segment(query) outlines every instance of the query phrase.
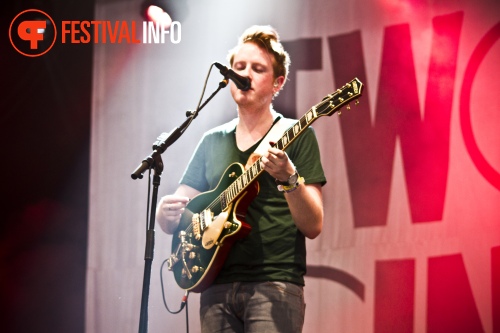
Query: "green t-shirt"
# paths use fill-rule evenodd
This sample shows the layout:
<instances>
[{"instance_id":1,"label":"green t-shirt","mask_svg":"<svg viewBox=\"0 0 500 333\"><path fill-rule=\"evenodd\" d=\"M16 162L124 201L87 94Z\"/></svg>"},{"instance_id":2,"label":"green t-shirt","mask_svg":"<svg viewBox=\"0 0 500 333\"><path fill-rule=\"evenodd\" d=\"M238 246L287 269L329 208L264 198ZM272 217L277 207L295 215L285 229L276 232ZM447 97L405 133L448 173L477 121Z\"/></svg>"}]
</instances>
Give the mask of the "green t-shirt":
<instances>
[{"instance_id":1,"label":"green t-shirt","mask_svg":"<svg viewBox=\"0 0 500 333\"><path fill-rule=\"evenodd\" d=\"M304 285L303 277L306 272L306 256L305 237L295 226L283 192L278 191L275 181L266 171L257 178L261 190L248 207L246 222L253 228L248 236L236 242L231 249L222 269L214 283L273 281L286 281ZM245 165L250 155L259 145L260 141L245 151L240 151L236 143L235 128L237 121L233 121L217 127L205 133L196 150L180 182L203 192L216 188L223 173L230 164L237 162ZM326 180L321 164L318 144L313 130L310 126L285 150L301 176L305 178L306 184L316 183L325 184Z\"/></svg>"}]
</instances>

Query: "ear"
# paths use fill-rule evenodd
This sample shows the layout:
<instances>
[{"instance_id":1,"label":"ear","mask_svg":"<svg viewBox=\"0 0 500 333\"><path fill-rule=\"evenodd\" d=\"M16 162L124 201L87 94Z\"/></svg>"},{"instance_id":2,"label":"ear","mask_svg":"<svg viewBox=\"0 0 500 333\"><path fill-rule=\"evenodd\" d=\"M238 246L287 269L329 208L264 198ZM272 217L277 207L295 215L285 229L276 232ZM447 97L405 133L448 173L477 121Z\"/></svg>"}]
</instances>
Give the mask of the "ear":
<instances>
[{"instance_id":1,"label":"ear","mask_svg":"<svg viewBox=\"0 0 500 333\"><path fill-rule=\"evenodd\" d=\"M280 76L274 80L274 92L275 94L279 92L281 90L285 80L284 76Z\"/></svg>"}]
</instances>

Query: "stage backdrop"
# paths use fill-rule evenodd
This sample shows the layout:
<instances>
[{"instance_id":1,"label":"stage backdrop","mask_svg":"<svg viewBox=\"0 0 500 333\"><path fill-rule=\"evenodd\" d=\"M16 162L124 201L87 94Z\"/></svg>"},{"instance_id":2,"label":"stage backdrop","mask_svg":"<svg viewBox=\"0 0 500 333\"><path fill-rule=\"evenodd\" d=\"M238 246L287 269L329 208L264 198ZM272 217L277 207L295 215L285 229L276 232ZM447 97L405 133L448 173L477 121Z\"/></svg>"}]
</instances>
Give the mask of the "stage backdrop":
<instances>
[{"instance_id":1,"label":"stage backdrop","mask_svg":"<svg viewBox=\"0 0 500 333\"><path fill-rule=\"evenodd\" d=\"M226 63L226 55L244 29L253 24L270 24L277 28L292 58L292 73L283 93L275 101L276 110L298 118L328 94L356 76L366 85L359 105L344 109L341 116L323 117L314 124L328 181L324 189L325 225L320 237L307 243L306 316L304 332L366 333L371 332L500 332L500 14L500 3L495 0L430 0L272 1L188 0L186 18L181 22L180 41L168 36L164 44L96 44L94 57L89 239L87 282L86 332L137 332L143 279L148 179L132 180L130 174L150 152L158 134L177 128L185 119L185 111L196 108L210 64L215 61ZM182 137L162 155L165 164L159 194L172 193L203 131L237 116L228 88L223 90L206 106ZM185 314L170 315L163 305L160 281L160 266L170 253L170 237L157 228L149 304L149 332L184 332ZM97 3L95 20L140 22L139 1L107 1ZM173 311L179 307L183 293L165 269L165 299ZM198 293L189 297L190 332L199 332ZM206 97L215 90L221 77L215 70L208 81ZM142 26L137 25L138 38L142 38Z\"/></svg>"}]
</instances>

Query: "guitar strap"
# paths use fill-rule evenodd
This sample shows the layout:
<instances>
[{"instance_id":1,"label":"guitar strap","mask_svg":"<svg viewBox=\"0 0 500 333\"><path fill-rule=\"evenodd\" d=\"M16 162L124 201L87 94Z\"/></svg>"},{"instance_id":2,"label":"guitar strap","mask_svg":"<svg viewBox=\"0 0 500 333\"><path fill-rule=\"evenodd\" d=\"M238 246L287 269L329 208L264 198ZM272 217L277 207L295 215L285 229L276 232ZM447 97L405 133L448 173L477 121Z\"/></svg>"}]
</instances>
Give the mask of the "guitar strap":
<instances>
[{"instance_id":1,"label":"guitar strap","mask_svg":"<svg viewBox=\"0 0 500 333\"><path fill-rule=\"evenodd\" d=\"M252 164L256 161L271 147L270 142L276 142L282 137L284 132L294 124L296 120L285 118L278 116L273 125L255 150L250 156L245 166L246 170L250 168Z\"/></svg>"}]
</instances>

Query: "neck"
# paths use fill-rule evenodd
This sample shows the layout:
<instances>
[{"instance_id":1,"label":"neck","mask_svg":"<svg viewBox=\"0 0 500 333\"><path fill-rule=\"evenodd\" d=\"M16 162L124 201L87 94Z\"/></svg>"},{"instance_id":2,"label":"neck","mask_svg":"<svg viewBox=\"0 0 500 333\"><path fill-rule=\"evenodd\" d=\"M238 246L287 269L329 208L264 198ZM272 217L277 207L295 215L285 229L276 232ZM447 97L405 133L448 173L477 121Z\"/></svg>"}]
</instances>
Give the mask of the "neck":
<instances>
[{"instance_id":1,"label":"neck","mask_svg":"<svg viewBox=\"0 0 500 333\"><path fill-rule=\"evenodd\" d=\"M259 112L247 112L241 109L238 109L239 119L236 129L236 138L238 147L242 150L245 150L263 137L271 127L275 118L275 113L271 106L267 110L263 110Z\"/></svg>"},{"instance_id":2,"label":"neck","mask_svg":"<svg viewBox=\"0 0 500 333\"><path fill-rule=\"evenodd\" d=\"M259 110L247 110L243 108L239 107L238 110L239 121L238 124L238 129L243 130L250 133L255 131L259 132L263 129L266 133L272 124L276 116L276 113L273 109L271 104L267 108Z\"/></svg>"}]
</instances>

